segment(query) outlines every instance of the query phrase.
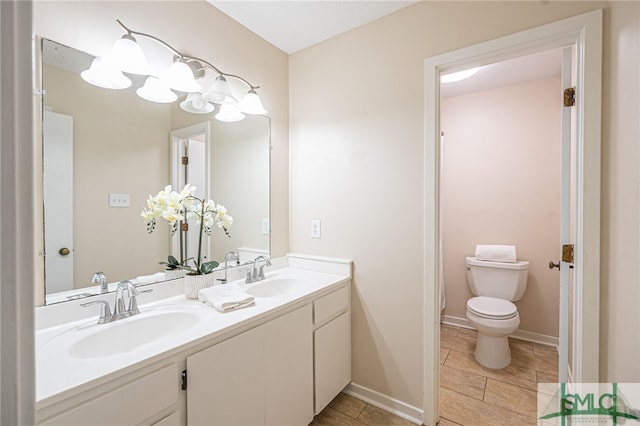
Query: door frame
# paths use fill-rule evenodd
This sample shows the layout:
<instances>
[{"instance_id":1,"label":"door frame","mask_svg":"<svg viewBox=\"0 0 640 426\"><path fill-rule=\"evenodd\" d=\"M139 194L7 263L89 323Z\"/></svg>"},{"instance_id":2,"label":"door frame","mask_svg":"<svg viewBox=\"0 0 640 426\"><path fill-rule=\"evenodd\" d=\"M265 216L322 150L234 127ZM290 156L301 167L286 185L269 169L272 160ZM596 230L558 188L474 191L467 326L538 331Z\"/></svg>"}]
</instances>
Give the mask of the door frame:
<instances>
[{"instance_id":1,"label":"door frame","mask_svg":"<svg viewBox=\"0 0 640 426\"><path fill-rule=\"evenodd\" d=\"M440 74L488 64L524 55L575 44L577 48L576 114L577 144L575 251L575 275L573 324L574 348L571 373L573 382L599 382L599 309L600 257L601 102L602 38L602 9L591 12L425 59L425 119L424 160L425 164L424 233L424 350L423 421L425 425L435 425L439 419L439 356L440 294L439 283L440 199Z\"/></svg>"},{"instance_id":2,"label":"door frame","mask_svg":"<svg viewBox=\"0 0 640 426\"><path fill-rule=\"evenodd\" d=\"M205 121L182 128L174 130L170 132L170 162L169 166L170 172L170 181L174 190L179 192L182 188L179 180L182 175L181 168L182 167L181 160L180 141L197 135L204 134L205 156L205 178L204 199L210 199L211 183L211 158L212 154L211 147L211 121ZM170 244L170 250L171 254L179 259L179 232L177 232L171 237ZM207 258L211 258L210 247L210 239L206 238L202 242L203 249L206 254Z\"/></svg>"}]
</instances>

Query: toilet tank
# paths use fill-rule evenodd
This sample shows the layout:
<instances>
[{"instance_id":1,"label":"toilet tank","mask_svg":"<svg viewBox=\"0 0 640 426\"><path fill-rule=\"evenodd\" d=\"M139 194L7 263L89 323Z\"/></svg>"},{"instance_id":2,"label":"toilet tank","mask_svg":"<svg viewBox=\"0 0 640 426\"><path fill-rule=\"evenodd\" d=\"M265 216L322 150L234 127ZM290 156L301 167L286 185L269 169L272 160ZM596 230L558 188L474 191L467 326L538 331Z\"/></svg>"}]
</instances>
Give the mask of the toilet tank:
<instances>
[{"instance_id":1,"label":"toilet tank","mask_svg":"<svg viewBox=\"0 0 640 426\"><path fill-rule=\"evenodd\" d=\"M523 296L526 290L529 261L518 261L513 263L485 261L479 260L474 257L465 257L467 280L470 288L473 294L477 296L485 296L514 301L520 300Z\"/></svg>"}]
</instances>

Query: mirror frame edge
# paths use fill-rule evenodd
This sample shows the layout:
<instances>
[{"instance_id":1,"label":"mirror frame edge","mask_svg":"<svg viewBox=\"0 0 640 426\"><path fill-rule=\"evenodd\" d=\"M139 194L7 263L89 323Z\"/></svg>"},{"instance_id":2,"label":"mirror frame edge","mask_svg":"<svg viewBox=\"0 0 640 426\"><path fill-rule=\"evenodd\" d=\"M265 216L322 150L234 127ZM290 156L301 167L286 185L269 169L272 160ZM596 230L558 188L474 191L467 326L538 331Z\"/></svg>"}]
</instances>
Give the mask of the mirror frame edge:
<instances>
[{"instance_id":1,"label":"mirror frame edge","mask_svg":"<svg viewBox=\"0 0 640 426\"><path fill-rule=\"evenodd\" d=\"M35 208L32 214L34 222L34 246L36 250L34 254L34 307L46 306L45 271L44 232L43 169L42 159L43 147L43 92L43 43L44 37L34 34L32 41L32 72L33 100L33 133L32 140L34 156L33 160L34 166L34 204Z\"/></svg>"}]
</instances>

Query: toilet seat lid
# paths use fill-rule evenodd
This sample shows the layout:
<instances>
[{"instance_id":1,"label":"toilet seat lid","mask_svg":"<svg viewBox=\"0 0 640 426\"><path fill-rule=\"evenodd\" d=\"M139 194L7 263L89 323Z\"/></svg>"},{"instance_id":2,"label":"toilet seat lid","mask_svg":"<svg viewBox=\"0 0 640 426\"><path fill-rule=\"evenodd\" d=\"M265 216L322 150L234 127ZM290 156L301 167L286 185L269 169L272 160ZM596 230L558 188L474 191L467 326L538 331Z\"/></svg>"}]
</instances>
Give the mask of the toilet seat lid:
<instances>
[{"instance_id":1,"label":"toilet seat lid","mask_svg":"<svg viewBox=\"0 0 640 426\"><path fill-rule=\"evenodd\" d=\"M467 308L472 312L480 317L492 319L509 319L515 317L517 314L517 307L511 302L506 300L483 296L479 296L469 299L467 302Z\"/></svg>"}]
</instances>

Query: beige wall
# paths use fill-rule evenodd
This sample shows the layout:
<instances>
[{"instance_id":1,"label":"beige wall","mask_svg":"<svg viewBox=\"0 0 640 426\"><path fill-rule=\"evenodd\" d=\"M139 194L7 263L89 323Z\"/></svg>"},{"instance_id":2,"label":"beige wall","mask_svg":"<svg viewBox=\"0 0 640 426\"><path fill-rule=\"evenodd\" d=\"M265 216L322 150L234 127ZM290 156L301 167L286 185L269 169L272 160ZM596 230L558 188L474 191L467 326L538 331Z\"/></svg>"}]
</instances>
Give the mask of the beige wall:
<instances>
[{"instance_id":1,"label":"beige wall","mask_svg":"<svg viewBox=\"0 0 640 426\"><path fill-rule=\"evenodd\" d=\"M160 4L148 1L133 2L93 1L62 2L48 1L34 2L34 34L41 36L95 55L108 50L116 39L122 36L123 32L114 20L119 19L133 29L158 36L185 53L205 58L224 71L240 75L261 86L259 93L272 121L272 171L271 175L272 255L277 256L284 254L288 249L288 58L286 54L269 44L204 1L164 1ZM42 304L43 297L41 281L36 286L36 305Z\"/></svg>"},{"instance_id":2,"label":"beige wall","mask_svg":"<svg viewBox=\"0 0 640 426\"><path fill-rule=\"evenodd\" d=\"M443 176L444 275L447 301L445 315L466 319L466 301L473 296L467 284L464 257L474 255L475 244L516 244L518 259L530 261L527 290L524 297L517 304L521 320L519 330L558 337L559 272L548 268L548 260L559 260L560 222L560 127L562 94L559 76L471 94L443 99L441 105L441 129L445 132Z\"/></svg>"},{"instance_id":3,"label":"beige wall","mask_svg":"<svg viewBox=\"0 0 640 426\"><path fill-rule=\"evenodd\" d=\"M163 270L157 261L166 258L169 247L169 240L166 233L158 232L148 235L140 214L148 194L156 192L168 182L169 154L166 141L169 132L171 109L168 105L148 103L129 90L117 91L106 90L87 84L76 74L45 64L43 71L43 86L46 91L43 102L55 112L73 116L73 177L74 287L87 287L94 272L103 271L111 282L134 278L144 273L153 273ZM125 193L130 195L130 208L109 208L109 193Z\"/></svg>"},{"instance_id":4,"label":"beige wall","mask_svg":"<svg viewBox=\"0 0 640 426\"><path fill-rule=\"evenodd\" d=\"M605 6L603 158L602 288L601 371L603 380L640 381L639 321L636 306L639 300L638 247L638 96L638 3L606 3L586 2L423 2L290 56L291 251L355 259L353 295L353 382L417 407L422 406L423 292L423 138L424 58L600 8ZM322 219L322 240L309 238L310 219Z\"/></svg>"}]
</instances>

